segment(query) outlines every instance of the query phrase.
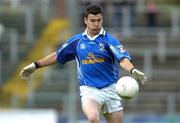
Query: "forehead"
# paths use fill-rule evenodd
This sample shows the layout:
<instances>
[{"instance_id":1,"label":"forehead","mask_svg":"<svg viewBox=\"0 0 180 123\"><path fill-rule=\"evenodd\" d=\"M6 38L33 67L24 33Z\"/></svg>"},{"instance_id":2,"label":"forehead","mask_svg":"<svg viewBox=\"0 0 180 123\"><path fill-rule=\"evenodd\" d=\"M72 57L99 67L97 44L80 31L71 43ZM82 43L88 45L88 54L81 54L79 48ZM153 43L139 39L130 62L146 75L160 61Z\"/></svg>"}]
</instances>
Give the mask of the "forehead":
<instances>
[{"instance_id":1,"label":"forehead","mask_svg":"<svg viewBox=\"0 0 180 123\"><path fill-rule=\"evenodd\" d=\"M87 18L90 19L101 19L102 18L102 14L96 14L98 15L90 14L89 14Z\"/></svg>"}]
</instances>

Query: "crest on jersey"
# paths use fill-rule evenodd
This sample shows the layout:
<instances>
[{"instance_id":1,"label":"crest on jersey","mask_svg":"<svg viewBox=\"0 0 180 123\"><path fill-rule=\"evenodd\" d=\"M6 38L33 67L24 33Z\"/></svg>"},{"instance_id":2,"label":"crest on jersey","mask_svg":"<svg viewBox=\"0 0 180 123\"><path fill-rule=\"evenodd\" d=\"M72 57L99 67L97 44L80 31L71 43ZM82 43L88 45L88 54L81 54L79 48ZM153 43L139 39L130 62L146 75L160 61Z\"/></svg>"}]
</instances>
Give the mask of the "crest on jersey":
<instances>
[{"instance_id":1,"label":"crest on jersey","mask_svg":"<svg viewBox=\"0 0 180 123\"><path fill-rule=\"evenodd\" d=\"M99 49L100 51L104 51L105 49L105 48L103 43L99 43Z\"/></svg>"},{"instance_id":2,"label":"crest on jersey","mask_svg":"<svg viewBox=\"0 0 180 123\"><path fill-rule=\"evenodd\" d=\"M83 44L80 44L80 49L86 49L86 48L85 44L81 43Z\"/></svg>"}]
</instances>

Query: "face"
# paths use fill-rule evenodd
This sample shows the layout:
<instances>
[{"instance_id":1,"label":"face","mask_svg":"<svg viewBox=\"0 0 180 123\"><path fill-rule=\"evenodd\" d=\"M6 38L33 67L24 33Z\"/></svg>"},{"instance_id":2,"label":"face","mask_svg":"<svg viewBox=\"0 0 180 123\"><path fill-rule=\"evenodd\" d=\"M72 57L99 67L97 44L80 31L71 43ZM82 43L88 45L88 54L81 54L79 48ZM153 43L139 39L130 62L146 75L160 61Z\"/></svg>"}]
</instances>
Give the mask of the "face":
<instances>
[{"instance_id":1,"label":"face","mask_svg":"<svg viewBox=\"0 0 180 123\"><path fill-rule=\"evenodd\" d=\"M94 36L98 34L99 34L100 31L102 27L103 18L101 14L93 15L94 14L89 14L86 19L86 16L84 19L85 25L86 23L88 33L90 36Z\"/></svg>"}]
</instances>

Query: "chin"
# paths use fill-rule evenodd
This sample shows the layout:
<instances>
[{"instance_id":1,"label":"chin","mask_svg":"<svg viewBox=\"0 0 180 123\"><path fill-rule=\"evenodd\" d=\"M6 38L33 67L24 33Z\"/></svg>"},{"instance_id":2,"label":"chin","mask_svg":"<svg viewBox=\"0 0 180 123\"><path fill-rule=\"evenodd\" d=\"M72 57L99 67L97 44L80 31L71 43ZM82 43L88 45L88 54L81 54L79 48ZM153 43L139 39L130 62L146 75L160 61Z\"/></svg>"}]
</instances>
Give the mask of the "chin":
<instances>
[{"instance_id":1,"label":"chin","mask_svg":"<svg viewBox=\"0 0 180 123\"><path fill-rule=\"evenodd\" d=\"M99 34L100 30L95 30L93 31L95 35Z\"/></svg>"}]
</instances>

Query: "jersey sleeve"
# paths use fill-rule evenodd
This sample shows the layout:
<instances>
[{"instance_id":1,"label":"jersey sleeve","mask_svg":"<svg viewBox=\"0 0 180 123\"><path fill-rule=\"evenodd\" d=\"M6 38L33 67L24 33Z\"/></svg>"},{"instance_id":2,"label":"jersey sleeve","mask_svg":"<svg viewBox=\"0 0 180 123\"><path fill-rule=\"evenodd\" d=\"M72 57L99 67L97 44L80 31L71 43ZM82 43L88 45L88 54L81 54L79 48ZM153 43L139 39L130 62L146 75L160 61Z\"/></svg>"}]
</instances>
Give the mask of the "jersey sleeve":
<instances>
[{"instance_id":1,"label":"jersey sleeve","mask_svg":"<svg viewBox=\"0 0 180 123\"><path fill-rule=\"evenodd\" d=\"M126 58L130 60L131 62L131 58L128 52L123 46L120 42L120 41L113 37L109 35L108 38L109 39L108 42L108 47L114 56L117 61L119 62L124 58Z\"/></svg>"},{"instance_id":2,"label":"jersey sleeve","mask_svg":"<svg viewBox=\"0 0 180 123\"><path fill-rule=\"evenodd\" d=\"M78 38L76 37L78 36L73 36L75 37L72 37L65 42L61 47L57 49L56 54L57 52L57 57L56 59L59 63L64 64L67 62L75 59L76 51L76 44L75 44Z\"/></svg>"}]
</instances>

